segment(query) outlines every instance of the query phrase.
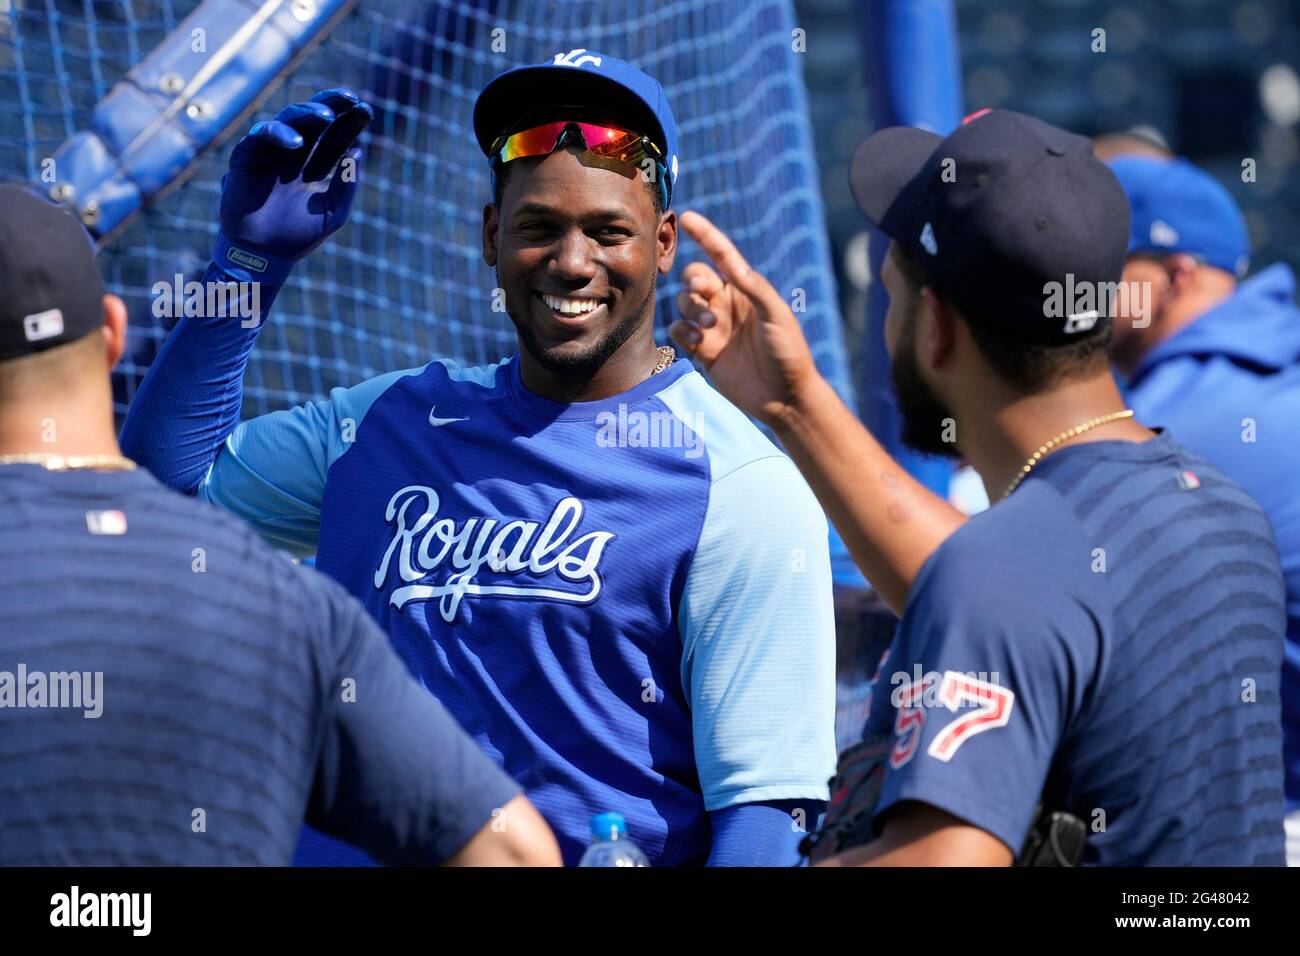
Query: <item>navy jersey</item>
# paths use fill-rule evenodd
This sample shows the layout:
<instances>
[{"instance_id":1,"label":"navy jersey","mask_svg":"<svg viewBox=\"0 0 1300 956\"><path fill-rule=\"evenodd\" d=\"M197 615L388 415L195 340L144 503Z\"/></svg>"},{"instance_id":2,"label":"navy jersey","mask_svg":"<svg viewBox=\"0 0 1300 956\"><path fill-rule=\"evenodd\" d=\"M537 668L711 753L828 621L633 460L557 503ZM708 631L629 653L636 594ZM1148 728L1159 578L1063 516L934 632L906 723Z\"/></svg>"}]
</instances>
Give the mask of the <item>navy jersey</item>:
<instances>
[{"instance_id":1,"label":"navy jersey","mask_svg":"<svg viewBox=\"0 0 1300 956\"><path fill-rule=\"evenodd\" d=\"M0 467L0 865L288 865L305 818L393 863L436 863L464 845L519 789L481 753L438 703L420 688L360 605L323 576L294 564L217 509L163 488L145 472L49 472L33 464Z\"/></svg>"},{"instance_id":2,"label":"navy jersey","mask_svg":"<svg viewBox=\"0 0 1300 956\"><path fill-rule=\"evenodd\" d=\"M656 866L705 862L712 842L708 812L753 802L825 798L834 763L834 636L826 518L795 466L685 361L603 401L559 405L524 388L517 359L468 370L441 361L332 392L329 400L243 422L230 437L197 493L248 521L268 539L299 554L317 553L317 565L362 601L424 684L525 790L556 832L566 863L575 863L588 844L590 815L607 809L624 813L630 835ZM342 848L313 847L301 862L355 862Z\"/></svg>"},{"instance_id":3,"label":"navy jersey","mask_svg":"<svg viewBox=\"0 0 1300 956\"><path fill-rule=\"evenodd\" d=\"M1143 421L1169 428L1183 445L1218 466L1258 502L1269 517L1279 549L1288 598L1288 637L1282 675L1284 755L1289 809L1300 810L1300 311L1295 304L1295 278L1289 267L1277 264L1244 281L1232 295L1159 344L1144 356L1127 389L1127 400Z\"/></svg>"},{"instance_id":4,"label":"navy jersey","mask_svg":"<svg viewBox=\"0 0 1300 956\"><path fill-rule=\"evenodd\" d=\"M1145 443L1099 442L1069 446L1048 456L1007 500L969 521L932 555L916 581L896 637L876 679L865 736L893 739L875 818L900 801L917 800L945 810L992 834L1018 854L1038 805L1075 814L1090 826L1085 863L1109 865L1242 865L1283 863L1283 809L1279 682L1285 627L1284 591L1269 522L1252 499L1212 467L1163 434Z\"/></svg>"}]
</instances>

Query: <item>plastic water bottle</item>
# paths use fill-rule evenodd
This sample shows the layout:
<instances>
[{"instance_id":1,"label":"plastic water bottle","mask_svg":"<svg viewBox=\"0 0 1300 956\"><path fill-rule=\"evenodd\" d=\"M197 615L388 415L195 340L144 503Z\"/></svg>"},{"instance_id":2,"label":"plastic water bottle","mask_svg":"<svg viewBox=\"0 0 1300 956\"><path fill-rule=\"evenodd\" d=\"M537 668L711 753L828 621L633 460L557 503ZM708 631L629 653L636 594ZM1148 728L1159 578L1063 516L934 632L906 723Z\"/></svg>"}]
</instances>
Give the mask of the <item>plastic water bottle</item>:
<instances>
[{"instance_id":1,"label":"plastic water bottle","mask_svg":"<svg viewBox=\"0 0 1300 956\"><path fill-rule=\"evenodd\" d=\"M616 811L593 815L591 822L592 843L579 862L579 867L649 867L648 859L638 846L628 838L624 816Z\"/></svg>"}]
</instances>

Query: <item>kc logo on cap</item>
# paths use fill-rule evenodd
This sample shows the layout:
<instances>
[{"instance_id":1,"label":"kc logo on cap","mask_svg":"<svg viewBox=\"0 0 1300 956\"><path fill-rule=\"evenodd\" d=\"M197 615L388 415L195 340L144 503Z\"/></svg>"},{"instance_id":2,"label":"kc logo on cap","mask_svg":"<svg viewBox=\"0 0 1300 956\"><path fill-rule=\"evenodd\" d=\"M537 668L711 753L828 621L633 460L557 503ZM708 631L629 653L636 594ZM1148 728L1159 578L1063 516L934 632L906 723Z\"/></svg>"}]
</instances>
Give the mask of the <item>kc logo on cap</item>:
<instances>
[{"instance_id":1,"label":"kc logo on cap","mask_svg":"<svg viewBox=\"0 0 1300 956\"><path fill-rule=\"evenodd\" d=\"M585 47L564 53L557 53L553 60L553 64L578 68L588 63L597 68L601 66L601 57L587 53Z\"/></svg>"}]
</instances>

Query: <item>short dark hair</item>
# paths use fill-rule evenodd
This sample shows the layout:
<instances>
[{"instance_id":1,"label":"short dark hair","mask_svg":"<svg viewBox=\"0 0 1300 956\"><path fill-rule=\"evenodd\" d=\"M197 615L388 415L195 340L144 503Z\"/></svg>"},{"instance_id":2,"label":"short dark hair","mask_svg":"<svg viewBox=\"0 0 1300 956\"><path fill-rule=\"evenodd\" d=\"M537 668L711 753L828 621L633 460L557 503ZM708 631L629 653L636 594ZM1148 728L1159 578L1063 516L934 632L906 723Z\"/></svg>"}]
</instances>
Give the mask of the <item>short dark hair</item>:
<instances>
[{"instance_id":1,"label":"short dark hair","mask_svg":"<svg viewBox=\"0 0 1300 956\"><path fill-rule=\"evenodd\" d=\"M493 161L492 166L492 196L494 205L500 208L503 196L505 180L513 164ZM656 179L650 180L640 177L651 197L655 216L660 217L664 211L663 197L659 181ZM661 167L656 167L656 175L667 175ZM521 162L517 159L515 163Z\"/></svg>"},{"instance_id":2,"label":"short dark hair","mask_svg":"<svg viewBox=\"0 0 1300 956\"><path fill-rule=\"evenodd\" d=\"M1015 389L1024 394L1033 394L1061 381L1093 375L1110 365L1111 321L1100 322L1082 337L1063 345L1046 345L1029 343L988 323L965 320L977 347L996 373ZM916 289L928 286L950 303L961 313L961 306L936 287L926 274L918 255L894 241L892 250L898 270L908 284Z\"/></svg>"},{"instance_id":3,"label":"short dark hair","mask_svg":"<svg viewBox=\"0 0 1300 956\"><path fill-rule=\"evenodd\" d=\"M1149 131L1141 126L1122 132L1104 133L1093 137L1093 151L1097 158L1104 161L1123 156L1133 155L1144 156L1160 159L1173 159L1175 155L1153 130Z\"/></svg>"},{"instance_id":4,"label":"short dark hair","mask_svg":"<svg viewBox=\"0 0 1300 956\"><path fill-rule=\"evenodd\" d=\"M73 387L85 379L88 374L106 375L102 364L96 372L88 372L88 363L97 358L102 362L104 343L101 330L95 329L77 339L53 347L0 361L0 405L39 395L53 395Z\"/></svg>"}]
</instances>

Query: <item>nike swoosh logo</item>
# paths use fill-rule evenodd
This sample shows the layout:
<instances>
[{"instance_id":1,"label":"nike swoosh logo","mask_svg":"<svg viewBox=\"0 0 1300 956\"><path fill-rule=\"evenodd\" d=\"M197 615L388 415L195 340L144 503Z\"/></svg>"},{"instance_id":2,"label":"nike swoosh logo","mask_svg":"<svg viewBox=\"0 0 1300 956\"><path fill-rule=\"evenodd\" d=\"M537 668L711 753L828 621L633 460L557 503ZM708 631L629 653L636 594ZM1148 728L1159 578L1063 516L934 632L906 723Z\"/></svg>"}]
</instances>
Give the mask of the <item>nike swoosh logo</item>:
<instances>
[{"instance_id":1,"label":"nike swoosh logo","mask_svg":"<svg viewBox=\"0 0 1300 956\"><path fill-rule=\"evenodd\" d=\"M457 418L440 418L435 416L436 405L431 407L431 409L428 420L429 424L436 427L445 425L451 423L469 420L467 417Z\"/></svg>"}]
</instances>

